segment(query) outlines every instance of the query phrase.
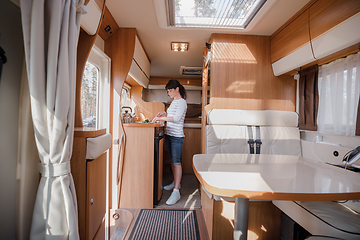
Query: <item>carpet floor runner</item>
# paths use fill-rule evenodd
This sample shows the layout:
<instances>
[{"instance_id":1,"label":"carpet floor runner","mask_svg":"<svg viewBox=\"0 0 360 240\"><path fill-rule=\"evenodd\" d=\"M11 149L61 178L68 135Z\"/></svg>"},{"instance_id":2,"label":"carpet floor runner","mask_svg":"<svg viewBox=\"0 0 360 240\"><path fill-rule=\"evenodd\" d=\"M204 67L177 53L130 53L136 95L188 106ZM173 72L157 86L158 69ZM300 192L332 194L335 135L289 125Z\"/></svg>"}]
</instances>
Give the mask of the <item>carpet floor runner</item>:
<instances>
[{"instance_id":1,"label":"carpet floor runner","mask_svg":"<svg viewBox=\"0 0 360 240\"><path fill-rule=\"evenodd\" d=\"M157 209L141 209L141 210L130 235L129 240L189 240L200 240L198 225L195 210L179 210Z\"/></svg>"}]
</instances>

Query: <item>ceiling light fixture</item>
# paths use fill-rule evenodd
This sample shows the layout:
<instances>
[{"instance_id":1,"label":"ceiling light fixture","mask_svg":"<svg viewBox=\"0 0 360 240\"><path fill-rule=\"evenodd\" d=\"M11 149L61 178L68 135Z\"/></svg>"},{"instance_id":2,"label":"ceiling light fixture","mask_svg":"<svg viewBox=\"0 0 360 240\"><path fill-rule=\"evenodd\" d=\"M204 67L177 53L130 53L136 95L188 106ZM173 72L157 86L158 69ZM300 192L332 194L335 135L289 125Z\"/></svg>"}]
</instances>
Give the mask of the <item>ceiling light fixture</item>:
<instances>
[{"instance_id":1,"label":"ceiling light fixture","mask_svg":"<svg viewBox=\"0 0 360 240\"><path fill-rule=\"evenodd\" d=\"M185 42L171 42L171 50L174 51L178 51L183 52L188 51L188 47L189 43Z\"/></svg>"}]
</instances>

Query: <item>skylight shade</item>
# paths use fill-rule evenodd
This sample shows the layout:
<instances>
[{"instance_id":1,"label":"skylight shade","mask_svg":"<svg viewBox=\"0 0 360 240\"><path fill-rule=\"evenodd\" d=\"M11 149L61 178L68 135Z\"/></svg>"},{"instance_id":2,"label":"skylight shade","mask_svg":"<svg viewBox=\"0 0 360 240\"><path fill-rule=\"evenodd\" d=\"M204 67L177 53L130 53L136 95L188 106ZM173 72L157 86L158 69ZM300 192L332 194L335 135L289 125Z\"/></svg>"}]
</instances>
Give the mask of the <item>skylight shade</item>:
<instances>
[{"instance_id":1,"label":"skylight shade","mask_svg":"<svg viewBox=\"0 0 360 240\"><path fill-rule=\"evenodd\" d=\"M168 0L168 8L169 12L168 17L169 17L168 22L170 26L181 27L219 28L245 29L267 0Z\"/></svg>"}]
</instances>

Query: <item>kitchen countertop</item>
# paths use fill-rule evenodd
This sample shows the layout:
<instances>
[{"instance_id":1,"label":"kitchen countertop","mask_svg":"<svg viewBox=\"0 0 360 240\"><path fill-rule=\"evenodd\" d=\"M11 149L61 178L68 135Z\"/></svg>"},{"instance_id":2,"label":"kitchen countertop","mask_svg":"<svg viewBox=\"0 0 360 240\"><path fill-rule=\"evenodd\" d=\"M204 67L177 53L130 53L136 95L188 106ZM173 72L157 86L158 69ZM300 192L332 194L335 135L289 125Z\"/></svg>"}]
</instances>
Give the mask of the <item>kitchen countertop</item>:
<instances>
[{"instance_id":1,"label":"kitchen countertop","mask_svg":"<svg viewBox=\"0 0 360 240\"><path fill-rule=\"evenodd\" d=\"M162 123L124 123L123 126L130 127L164 127L164 124ZM184 123L184 128L201 128L201 123Z\"/></svg>"},{"instance_id":2,"label":"kitchen countertop","mask_svg":"<svg viewBox=\"0 0 360 240\"><path fill-rule=\"evenodd\" d=\"M184 123L184 128L201 128L201 123Z\"/></svg>"},{"instance_id":3,"label":"kitchen countertop","mask_svg":"<svg viewBox=\"0 0 360 240\"><path fill-rule=\"evenodd\" d=\"M162 123L124 123L123 126L128 127L142 127L149 128L162 127L165 125Z\"/></svg>"}]
</instances>

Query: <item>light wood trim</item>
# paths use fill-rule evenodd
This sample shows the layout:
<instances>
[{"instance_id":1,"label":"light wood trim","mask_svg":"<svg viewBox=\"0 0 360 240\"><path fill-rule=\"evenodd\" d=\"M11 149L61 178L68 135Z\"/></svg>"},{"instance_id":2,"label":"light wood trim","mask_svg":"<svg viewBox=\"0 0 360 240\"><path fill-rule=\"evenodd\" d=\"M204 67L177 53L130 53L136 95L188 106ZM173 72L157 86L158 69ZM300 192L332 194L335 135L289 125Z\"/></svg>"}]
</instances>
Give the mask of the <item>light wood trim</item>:
<instances>
[{"instance_id":1,"label":"light wood trim","mask_svg":"<svg viewBox=\"0 0 360 240\"><path fill-rule=\"evenodd\" d=\"M140 128L124 126L127 138L122 174L121 192L120 199L120 208L153 208L153 202L154 156L154 128Z\"/></svg>"},{"instance_id":2,"label":"light wood trim","mask_svg":"<svg viewBox=\"0 0 360 240\"><path fill-rule=\"evenodd\" d=\"M182 157L182 165L183 173L193 173L192 167L192 163L193 155L196 154L200 154L201 152L201 129L199 128L184 128L184 132L185 136L183 143L182 154L181 159Z\"/></svg>"},{"instance_id":3,"label":"light wood trim","mask_svg":"<svg viewBox=\"0 0 360 240\"><path fill-rule=\"evenodd\" d=\"M97 231L101 225L106 212L106 162L107 154L106 152L97 158L91 161L87 161L87 200L86 204L87 212L87 217L88 223L86 224L87 230L87 239L93 239ZM91 199L94 200L93 204L90 203Z\"/></svg>"},{"instance_id":4,"label":"light wood trim","mask_svg":"<svg viewBox=\"0 0 360 240\"><path fill-rule=\"evenodd\" d=\"M208 66L205 66L205 61L203 61L203 65L202 82L202 108L201 127L201 153L206 153L206 129L207 115L205 109L206 104L207 106L208 92L208 87L209 83L208 74ZM207 56L208 52L209 51L207 47L204 47L203 55L203 59Z\"/></svg>"},{"instance_id":5,"label":"light wood trim","mask_svg":"<svg viewBox=\"0 0 360 240\"><path fill-rule=\"evenodd\" d=\"M119 27L112 15L107 7L105 7L105 10L103 16L103 20L99 30L99 36L105 41L115 32L117 31ZM112 29L111 30L107 32L105 30L108 26Z\"/></svg>"},{"instance_id":6,"label":"light wood trim","mask_svg":"<svg viewBox=\"0 0 360 240\"><path fill-rule=\"evenodd\" d=\"M201 240L206 240L210 239L207 230L205 222L205 219L203 213L201 209L195 209L197 218L198 225L200 237Z\"/></svg>"},{"instance_id":7,"label":"light wood trim","mask_svg":"<svg viewBox=\"0 0 360 240\"><path fill-rule=\"evenodd\" d=\"M123 132L119 133L120 137L120 141L121 139L121 135L124 134L124 135L122 138L123 141L121 147L120 145L118 151L120 151L120 153L118 153L118 170L116 174L117 174L116 176L117 180L116 180L118 185L117 188L118 197L117 195L118 203L118 208L120 208L120 200L122 192L122 186L124 167L125 156L126 144L127 139L125 136L125 132L123 128ZM118 125L122 125L121 123Z\"/></svg>"},{"instance_id":8,"label":"light wood trim","mask_svg":"<svg viewBox=\"0 0 360 240\"><path fill-rule=\"evenodd\" d=\"M272 63L286 56L300 48L310 42L309 27L309 10L307 10L304 12L295 19L287 26L280 32L271 39L271 61Z\"/></svg>"},{"instance_id":9,"label":"light wood trim","mask_svg":"<svg viewBox=\"0 0 360 240\"><path fill-rule=\"evenodd\" d=\"M302 201L330 201L351 200L355 200L360 198L360 193L330 193L326 194L318 193L279 193L269 192L251 191L247 191L228 189L222 189L211 186L207 182L203 180L200 174L196 170L194 166L193 167L194 172L200 182L208 192L220 196L227 197L246 198L251 199L274 200L279 200Z\"/></svg>"},{"instance_id":10,"label":"light wood trim","mask_svg":"<svg viewBox=\"0 0 360 240\"><path fill-rule=\"evenodd\" d=\"M170 79L174 79L178 80L181 85L186 86L201 86L201 78L199 77L181 77L183 78L175 77L150 77L149 84L152 85L166 85L167 83Z\"/></svg>"},{"instance_id":11,"label":"light wood trim","mask_svg":"<svg viewBox=\"0 0 360 240\"><path fill-rule=\"evenodd\" d=\"M91 36L87 34L84 30L80 29L77 51L76 76L76 85L75 108L75 116L74 127L83 127L81 112L81 84L86 62L88 58L93 45L94 44L102 22L102 18L101 18L95 34ZM106 0L103 0L103 3L101 7L102 15L104 14Z\"/></svg>"},{"instance_id":12,"label":"light wood trim","mask_svg":"<svg viewBox=\"0 0 360 240\"><path fill-rule=\"evenodd\" d=\"M161 125L157 123L124 123L123 126L126 127L133 127L146 128L150 128L161 127Z\"/></svg>"},{"instance_id":13,"label":"light wood trim","mask_svg":"<svg viewBox=\"0 0 360 240\"><path fill-rule=\"evenodd\" d=\"M163 174L164 176L163 165L164 167L163 161L164 143L164 139L161 139L159 142L159 158L158 179L158 201L160 201L162 196L163 186Z\"/></svg>"},{"instance_id":14,"label":"light wood trim","mask_svg":"<svg viewBox=\"0 0 360 240\"><path fill-rule=\"evenodd\" d=\"M272 70L270 58L270 37L262 36L239 35L217 34L212 34L212 54L210 84L210 102L211 108L222 108L252 110L276 110L295 111L296 103L296 83L291 76L286 76L275 77Z\"/></svg>"},{"instance_id":15,"label":"light wood trim","mask_svg":"<svg viewBox=\"0 0 360 240\"><path fill-rule=\"evenodd\" d=\"M311 40L315 40L322 35L327 31L360 11L360 0L348 0L344 1L334 0L319 0L310 7L310 16L309 14Z\"/></svg>"},{"instance_id":16,"label":"light wood trim","mask_svg":"<svg viewBox=\"0 0 360 240\"><path fill-rule=\"evenodd\" d=\"M202 210L206 226L209 237L210 240L214 239L213 238L213 231L214 223L213 225L214 211L214 200L209 198L205 192L202 187L202 185L200 185L201 203Z\"/></svg>"},{"instance_id":17,"label":"light wood trim","mask_svg":"<svg viewBox=\"0 0 360 240\"><path fill-rule=\"evenodd\" d=\"M131 98L134 102L136 105L138 109L139 115L143 114L145 118L151 120L155 117L158 112L161 112L165 110L165 106L163 103L159 102L147 102L143 101L142 96L141 98L142 94L143 87L139 86L133 86L131 89ZM145 119L140 118L137 120L141 121Z\"/></svg>"}]
</instances>

